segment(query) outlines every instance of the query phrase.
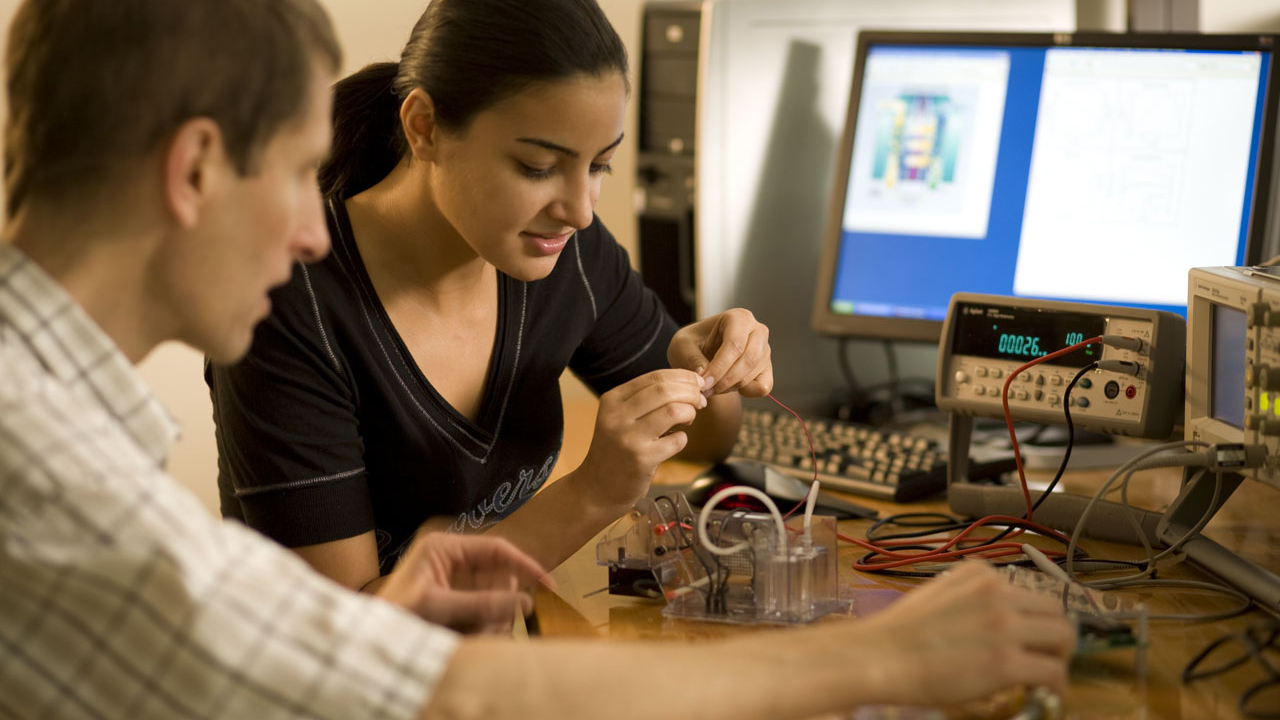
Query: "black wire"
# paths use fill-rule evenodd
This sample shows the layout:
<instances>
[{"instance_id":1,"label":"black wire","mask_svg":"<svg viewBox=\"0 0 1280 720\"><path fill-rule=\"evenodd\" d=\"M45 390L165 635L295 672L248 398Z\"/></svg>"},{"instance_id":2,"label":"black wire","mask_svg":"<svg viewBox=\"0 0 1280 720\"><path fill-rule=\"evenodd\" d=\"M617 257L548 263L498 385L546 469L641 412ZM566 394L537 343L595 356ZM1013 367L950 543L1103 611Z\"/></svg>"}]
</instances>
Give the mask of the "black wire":
<instances>
[{"instance_id":1,"label":"black wire","mask_svg":"<svg viewBox=\"0 0 1280 720\"><path fill-rule=\"evenodd\" d=\"M1182 684L1188 684L1197 680L1217 677L1252 661L1264 671L1267 678L1246 688L1238 699L1238 707L1243 717L1260 720L1280 718L1280 713L1273 710L1254 710L1250 708L1251 699L1259 693L1280 685L1280 672L1266 657L1266 650L1278 650L1276 641L1280 636L1280 623L1274 620L1267 620L1250 626L1242 631L1228 633L1213 640L1193 656L1184 667L1182 674ZM1244 652L1218 666L1202 669L1197 667L1217 649L1232 642L1240 643Z\"/></svg>"},{"instance_id":2,"label":"black wire","mask_svg":"<svg viewBox=\"0 0 1280 720\"><path fill-rule=\"evenodd\" d=\"M1062 477L1068 465L1074 443L1074 425L1070 412L1070 395L1073 388L1084 375L1099 366L1096 361L1080 369L1068 384L1063 394L1063 412L1068 432L1068 436L1062 459L1054 476L1048 485L1032 504L1032 511L1038 509L1054 490ZM989 542L994 543L1000 541L1014 530L1012 526L992 538ZM1027 520L1028 514L1023 512L1022 519Z\"/></svg>"},{"instance_id":3,"label":"black wire","mask_svg":"<svg viewBox=\"0 0 1280 720\"><path fill-rule=\"evenodd\" d=\"M682 550L681 543L690 550L703 567L708 576L709 588L713 577L711 567L699 550L685 535L681 522L679 508L671 497L666 495L661 495L654 498L654 504L665 499L671 506L675 529L677 533L677 551ZM710 614L711 594L704 592L707 612Z\"/></svg>"},{"instance_id":4,"label":"black wire","mask_svg":"<svg viewBox=\"0 0 1280 720\"><path fill-rule=\"evenodd\" d=\"M899 371L897 357L893 341L884 339L883 346L886 356L888 379L888 384L890 395L889 400L891 413L891 417L899 417L904 411L904 405L899 384Z\"/></svg>"},{"instance_id":5,"label":"black wire","mask_svg":"<svg viewBox=\"0 0 1280 720\"><path fill-rule=\"evenodd\" d=\"M856 378L849 361L848 352L848 345L851 339L847 337L841 337L838 344L838 351L839 365L842 372L849 387L851 396L855 398L860 398L863 394L863 390Z\"/></svg>"},{"instance_id":6,"label":"black wire","mask_svg":"<svg viewBox=\"0 0 1280 720\"><path fill-rule=\"evenodd\" d=\"M922 537L940 532L963 529L969 524L957 518L941 513L925 512L921 513L903 513L891 515L877 520L866 530L865 537L870 541L874 542ZM892 533L878 534L879 529L889 525L894 525L902 527L918 527L923 529L915 531ZM912 521L918 518L922 519L933 517L941 521L930 523Z\"/></svg>"},{"instance_id":7,"label":"black wire","mask_svg":"<svg viewBox=\"0 0 1280 720\"><path fill-rule=\"evenodd\" d=\"M921 537L940 532L945 532L964 529L971 524L940 513L906 513L900 515L890 516L877 521L866 531L866 536L869 541L881 541ZM1074 424L1070 414L1070 400L1071 392L1082 377L1097 367L1099 363L1093 362L1080 369L1068 384L1064 392L1063 407L1068 436L1062 459L1052 480L1033 503L1032 510L1038 509L1056 487L1068 466L1074 442ZM906 527L917 526L926 528L918 531L880 535L873 534L883 526L890 523ZM1014 524L1005 524L1005 529L978 545L991 545L1004 539L1018 526ZM943 522L931 526L899 521L900 518L930 517L940 518ZM1027 520L1027 514L1023 512L1022 519ZM880 554L872 552L869 556ZM994 524L990 527L999 527Z\"/></svg>"}]
</instances>

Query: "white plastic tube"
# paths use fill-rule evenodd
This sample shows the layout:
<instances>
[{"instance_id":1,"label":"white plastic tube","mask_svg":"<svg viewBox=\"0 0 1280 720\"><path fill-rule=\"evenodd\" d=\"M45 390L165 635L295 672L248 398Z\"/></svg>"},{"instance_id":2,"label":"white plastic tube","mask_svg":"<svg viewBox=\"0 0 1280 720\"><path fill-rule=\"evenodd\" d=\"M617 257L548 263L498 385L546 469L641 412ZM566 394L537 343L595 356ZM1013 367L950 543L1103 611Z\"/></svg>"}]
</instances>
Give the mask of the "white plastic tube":
<instances>
[{"instance_id":1,"label":"white plastic tube","mask_svg":"<svg viewBox=\"0 0 1280 720\"><path fill-rule=\"evenodd\" d=\"M812 546L811 521L818 497L820 483L818 479L814 479L809 490L805 510L803 523L804 533L804 540L807 546Z\"/></svg>"},{"instance_id":2,"label":"white plastic tube","mask_svg":"<svg viewBox=\"0 0 1280 720\"><path fill-rule=\"evenodd\" d=\"M706 549L716 555L725 556L731 555L749 547L749 543L744 541L726 548L717 546L712 543L707 533L707 524L710 513L718 503L728 496L743 494L759 499L766 507L775 521L778 537L778 546L780 550L786 547L785 525L780 512L774 502L765 494L756 488L741 485L725 488L714 494L704 506L699 515L696 528L699 540Z\"/></svg>"}]
</instances>

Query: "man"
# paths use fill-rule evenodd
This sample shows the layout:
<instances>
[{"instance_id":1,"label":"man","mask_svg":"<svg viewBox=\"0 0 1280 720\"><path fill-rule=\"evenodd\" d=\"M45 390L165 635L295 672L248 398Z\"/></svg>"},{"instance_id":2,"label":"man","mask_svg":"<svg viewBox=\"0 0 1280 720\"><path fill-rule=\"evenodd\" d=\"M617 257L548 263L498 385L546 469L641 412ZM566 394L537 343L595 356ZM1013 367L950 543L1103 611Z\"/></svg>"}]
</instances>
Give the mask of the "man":
<instances>
[{"instance_id":1,"label":"man","mask_svg":"<svg viewBox=\"0 0 1280 720\"><path fill-rule=\"evenodd\" d=\"M226 363L246 352L254 326L270 310L266 291L287 279L293 262L317 259L327 250L314 171L329 145L329 89L340 58L328 20L313 0L26 0L12 26L5 73L11 109L4 138L8 223L0 249L0 717L385 718L645 717L754 718L798 716L871 702L947 703L973 699L1016 684L1062 687L1073 634L1052 601L1013 590L981 564L959 569L872 618L702 645L535 642L454 633L499 628L530 601L520 590L542 573L535 563L504 542L487 538L429 535L419 538L375 598L348 592L320 577L288 551L237 525L218 523L161 469L175 428L131 367L163 340L179 339ZM617 690L661 687L662 706L617 700Z\"/></svg>"}]
</instances>

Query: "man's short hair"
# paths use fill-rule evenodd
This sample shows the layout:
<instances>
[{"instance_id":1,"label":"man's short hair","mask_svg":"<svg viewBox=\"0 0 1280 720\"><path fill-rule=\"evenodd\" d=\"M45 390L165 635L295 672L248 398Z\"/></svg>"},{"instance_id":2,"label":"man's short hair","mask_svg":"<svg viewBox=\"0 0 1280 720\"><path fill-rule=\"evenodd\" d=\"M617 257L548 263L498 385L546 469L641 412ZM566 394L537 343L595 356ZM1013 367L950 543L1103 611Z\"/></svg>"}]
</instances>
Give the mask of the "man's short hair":
<instances>
[{"instance_id":1,"label":"man's short hair","mask_svg":"<svg viewBox=\"0 0 1280 720\"><path fill-rule=\"evenodd\" d=\"M218 124L231 159L240 173L252 174L259 151L285 123L302 115L317 60L336 73L341 63L340 48L326 12L313 0L25 0L13 19L5 62L9 110L4 136L4 173L7 212L12 216L30 198L69 200L107 186L122 167L141 159L187 120L206 116Z\"/></svg>"}]
</instances>

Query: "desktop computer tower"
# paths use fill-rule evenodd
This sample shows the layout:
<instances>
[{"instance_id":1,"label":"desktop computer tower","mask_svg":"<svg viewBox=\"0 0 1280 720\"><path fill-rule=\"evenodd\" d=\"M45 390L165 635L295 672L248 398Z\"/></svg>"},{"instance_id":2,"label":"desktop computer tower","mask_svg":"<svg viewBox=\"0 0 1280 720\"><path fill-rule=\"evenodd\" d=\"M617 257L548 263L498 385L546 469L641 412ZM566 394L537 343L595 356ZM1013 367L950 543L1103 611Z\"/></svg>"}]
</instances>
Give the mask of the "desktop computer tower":
<instances>
[{"instance_id":1,"label":"desktop computer tower","mask_svg":"<svg viewBox=\"0 0 1280 720\"><path fill-rule=\"evenodd\" d=\"M641 33L640 78L636 192L639 268L647 285L656 293L679 325L685 325L697 318L694 260L696 115L702 2L654 2L644 6Z\"/></svg>"}]
</instances>

